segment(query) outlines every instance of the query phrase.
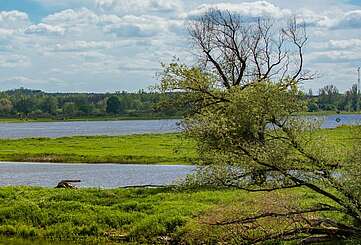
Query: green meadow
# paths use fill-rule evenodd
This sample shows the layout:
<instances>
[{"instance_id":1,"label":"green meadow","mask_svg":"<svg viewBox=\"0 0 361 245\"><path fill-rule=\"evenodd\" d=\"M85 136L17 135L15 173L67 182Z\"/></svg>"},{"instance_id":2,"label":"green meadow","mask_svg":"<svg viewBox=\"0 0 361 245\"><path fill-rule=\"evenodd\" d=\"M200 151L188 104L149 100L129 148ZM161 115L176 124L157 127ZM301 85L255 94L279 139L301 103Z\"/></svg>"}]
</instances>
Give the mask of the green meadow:
<instances>
[{"instance_id":1,"label":"green meadow","mask_svg":"<svg viewBox=\"0 0 361 245\"><path fill-rule=\"evenodd\" d=\"M237 226L218 227L211 225L217 221L240 218L240 215L257 213L261 206L268 205L268 210L280 210L283 204L290 202L296 197L301 197L306 200L302 205L307 206L319 197L315 194L306 192L302 189L291 191L280 191L275 194L253 193L231 189L212 189L196 190L157 188L159 189L113 189L109 190L93 189L76 189L78 190L20 187L1 187L0 192L0 236L22 238L36 241L40 240L71 241L78 241L85 242L84 244L108 242L120 243L165 244L170 242L174 244L210 244L214 242L229 241L237 242L237 237L232 233ZM276 229L289 225L286 220L281 226L270 223Z\"/></svg>"},{"instance_id":2,"label":"green meadow","mask_svg":"<svg viewBox=\"0 0 361 245\"><path fill-rule=\"evenodd\" d=\"M191 164L195 162L197 157L197 153L195 147L195 143L179 134L152 134L121 136L87 136L56 138L34 138L10 140L10 139L0 140L0 161L39 162L85 163L118 163L131 164L135 163L142 164ZM352 145L352 134L351 127L346 126L333 129L324 129L316 131L313 135L324 137L331 146L336 146L341 149L349 149Z\"/></svg>"},{"instance_id":3,"label":"green meadow","mask_svg":"<svg viewBox=\"0 0 361 245\"><path fill-rule=\"evenodd\" d=\"M196 152L194 148L194 143L185 139L179 134L150 134L146 135L116 136L87 136L60 138L53 139L47 138L35 138L11 140L0 140L1 149L0 150L0 161L35 162L52 162L75 163L125 163L129 164L133 163L144 164L189 164L193 162L196 156Z\"/></svg>"},{"instance_id":4,"label":"green meadow","mask_svg":"<svg viewBox=\"0 0 361 245\"><path fill-rule=\"evenodd\" d=\"M270 231L281 231L298 224L287 218L276 220L265 219L260 222L260 229L253 229L250 234L243 226L235 224L223 226L213 225L219 222L239 219L240 217L256 215L262 210L268 212L284 212L286 207L302 206L304 209L316 202L328 203L328 200L311 191L301 188L290 190L284 190L270 193L264 192L251 193L230 188L226 189L189 189L178 187L174 188L98 189L91 188L83 189L61 189L30 187L0 187L0 239L25 239L33 244L53 244L53 241L74 241L86 244L123 244L213 244L217 242L232 244L242 243L242 235L246 234L251 237L259 237L265 235ZM197 159L194 142L184 139L180 134L142 135L107 137L103 136L85 137L75 137L52 139L45 138L12 140L1 140L0 160L12 161L86 162L145 163L191 163ZM336 146L342 150L349 150L353 145L354 136L350 127L340 127L336 129L327 129L314 132L316 137L323 137L330 147ZM313 217L323 214L313 212ZM17 240L12 244L23 244Z\"/></svg>"}]
</instances>

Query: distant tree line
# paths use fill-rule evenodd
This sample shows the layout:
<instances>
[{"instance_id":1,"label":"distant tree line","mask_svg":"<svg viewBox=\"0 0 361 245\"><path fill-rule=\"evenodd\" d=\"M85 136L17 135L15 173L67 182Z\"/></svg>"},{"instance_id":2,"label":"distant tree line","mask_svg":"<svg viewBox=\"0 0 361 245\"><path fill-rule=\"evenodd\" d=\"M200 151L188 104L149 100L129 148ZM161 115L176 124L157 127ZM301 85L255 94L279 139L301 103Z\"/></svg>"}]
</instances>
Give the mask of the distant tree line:
<instances>
[{"instance_id":1,"label":"distant tree line","mask_svg":"<svg viewBox=\"0 0 361 245\"><path fill-rule=\"evenodd\" d=\"M183 93L174 93L164 94L149 92L141 90L135 93L124 92L126 91L111 93L49 93L38 90L33 90L21 88L18 89L0 92L0 117L37 118L55 117L56 118L98 116L135 116L146 117L150 116L171 117L182 116L191 105L169 103L172 101L177 101L180 96L188 96ZM306 103L308 112L328 111L346 111L351 112L360 111L361 107L361 101L358 95L357 86L353 84L352 88L344 93L340 93L338 89L333 85L327 85L319 90L318 95L314 95L311 89L305 96ZM164 95L168 97L165 101ZM166 101L166 105L162 104Z\"/></svg>"},{"instance_id":2,"label":"distant tree line","mask_svg":"<svg viewBox=\"0 0 361 245\"><path fill-rule=\"evenodd\" d=\"M307 107L309 112L325 111L342 111L353 112L360 111L361 103L360 97L358 93L357 85L355 83L351 88L344 93L340 93L336 86L332 85L328 85L320 89L318 95L313 95L312 90L309 90L308 94L306 94L307 103Z\"/></svg>"},{"instance_id":3,"label":"distant tree line","mask_svg":"<svg viewBox=\"0 0 361 245\"><path fill-rule=\"evenodd\" d=\"M169 108L165 110L158 110L156 106L159 102L164 100L164 95L157 93L150 93L141 90L136 93L121 92L109 93L48 93L38 90L33 90L22 88L18 89L0 92L0 117L7 117L31 118L46 117L65 117L100 116L175 116L183 114L179 108Z\"/></svg>"}]
</instances>

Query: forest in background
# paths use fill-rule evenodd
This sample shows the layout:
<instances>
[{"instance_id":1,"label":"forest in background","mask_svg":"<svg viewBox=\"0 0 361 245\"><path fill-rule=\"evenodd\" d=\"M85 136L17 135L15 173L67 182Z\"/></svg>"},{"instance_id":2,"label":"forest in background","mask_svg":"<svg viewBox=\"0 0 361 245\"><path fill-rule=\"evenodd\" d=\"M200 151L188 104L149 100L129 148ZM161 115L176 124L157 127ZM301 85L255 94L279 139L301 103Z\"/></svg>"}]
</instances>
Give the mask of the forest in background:
<instances>
[{"instance_id":1,"label":"forest in background","mask_svg":"<svg viewBox=\"0 0 361 245\"><path fill-rule=\"evenodd\" d=\"M33 90L22 88L18 89L0 92L0 117L5 118L55 118L90 117L113 116L146 117L151 116L168 117L181 116L182 112L179 108L175 109L170 108L159 110L156 105L166 96L177 96L176 94L168 95L164 95L157 93L146 92L142 89L135 93L129 93L124 91L112 93L49 93L38 90Z\"/></svg>"},{"instance_id":2,"label":"forest in background","mask_svg":"<svg viewBox=\"0 0 361 245\"><path fill-rule=\"evenodd\" d=\"M0 92L0 117L5 118L54 118L61 119L77 117L125 116L132 117L181 117L188 109L179 107L158 107L159 103L164 100L164 96L168 96L167 100L179 95L176 93L166 95L158 93L141 90L131 93L126 91L111 93L49 93L38 90L34 90L22 88L18 89ZM312 90L304 94L308 112L321 112L326 111L349 112L356 112L360 111L361 100L356 85L344 93L340 93L336 86L332 85L327 85L319 90L317 95L314 95Z\"/></svg>"}]
</instances>

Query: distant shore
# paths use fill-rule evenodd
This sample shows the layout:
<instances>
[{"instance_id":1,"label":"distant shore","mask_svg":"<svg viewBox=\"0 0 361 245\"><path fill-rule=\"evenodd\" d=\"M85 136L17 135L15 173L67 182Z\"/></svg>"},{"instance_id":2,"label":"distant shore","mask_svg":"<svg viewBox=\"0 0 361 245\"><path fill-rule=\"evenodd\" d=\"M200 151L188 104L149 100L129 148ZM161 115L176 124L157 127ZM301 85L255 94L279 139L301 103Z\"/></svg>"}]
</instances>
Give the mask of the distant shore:
<instances>
[{"instance_id":1,"label":"distant shore","mask_svg":"<svg viewBox=\"0 0 361 245\"><path fill-rule=\"evenodd\" d=\"M21 118L15 117L8 117L0 118L0 123L16 123L37 122L62 122L85 121L111 121L134 120L157 120L178 119L182 119L182 116L169 116L147 115L137 116L129 115L124 116L90 116L68 117L42 117L36 118L28 117L30 118L25 117ZM361 112L349 112L341 111L343 112L331 111L321 111L317 112L302 112L297 115L304 116L321 116L340 115L361 114Z\"/></svg>"},{"instance_id":2,"label":"distant shore","mask_svg":"<svg viewBox=\"0 0 361 245\"><path fill-rule=\"evenodd\" d=\"M181 119L181 117L179 116L95 116L93 117L89 116L85 116L83 117L66 117L62 118L58 117L36 118L0 118L0 123L16 123L37 122L62 122L83 121L112 121L133 120L156 120L177 119Z\"/></svg>"}]
</instances>

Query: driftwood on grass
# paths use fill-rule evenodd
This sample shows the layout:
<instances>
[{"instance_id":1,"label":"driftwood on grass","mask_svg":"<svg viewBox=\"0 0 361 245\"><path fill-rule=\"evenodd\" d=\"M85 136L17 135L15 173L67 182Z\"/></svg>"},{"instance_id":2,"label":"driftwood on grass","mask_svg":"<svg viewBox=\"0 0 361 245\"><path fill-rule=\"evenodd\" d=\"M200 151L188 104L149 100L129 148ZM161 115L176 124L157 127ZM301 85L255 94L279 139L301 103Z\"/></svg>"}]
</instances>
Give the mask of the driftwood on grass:
<instances>
[{"instance_id":1,"label":"driftwood on grass","mask_svg":"<svg viewBox=\"0 0 361 245\"><path fill-rule=\"evenodd\" d=\"M77 187L71 183L78 183L82 181L80 180L63 180L59 182L55 188L61 188L72 189L76 189Z\"/></svg>"}]
</instances>

